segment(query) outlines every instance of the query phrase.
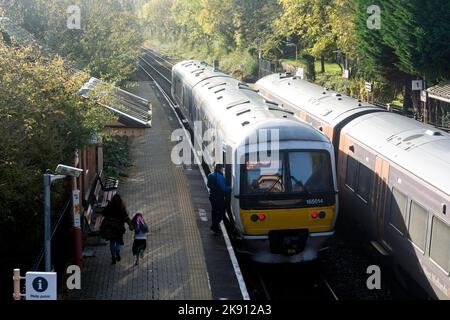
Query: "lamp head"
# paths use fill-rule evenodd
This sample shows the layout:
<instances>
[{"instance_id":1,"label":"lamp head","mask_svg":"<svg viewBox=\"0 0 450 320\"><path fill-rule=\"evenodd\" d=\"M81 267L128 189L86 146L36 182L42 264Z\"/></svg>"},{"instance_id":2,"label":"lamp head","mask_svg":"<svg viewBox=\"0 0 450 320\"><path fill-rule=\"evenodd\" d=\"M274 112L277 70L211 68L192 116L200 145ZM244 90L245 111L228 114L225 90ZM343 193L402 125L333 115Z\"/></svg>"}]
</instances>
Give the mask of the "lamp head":
<instances>
[{"instance_id":1,"label":"lamp head","mask_svg":"<svg viewBox=\"0 0 450 320\"><path fill-rule=\"evenodd\" d=\"M70 176L78 178L83 172L83 170L78 168L62 165L58 165L57 170L56 168L56 173L62 175Z\"/></svg>"}]
</instances>

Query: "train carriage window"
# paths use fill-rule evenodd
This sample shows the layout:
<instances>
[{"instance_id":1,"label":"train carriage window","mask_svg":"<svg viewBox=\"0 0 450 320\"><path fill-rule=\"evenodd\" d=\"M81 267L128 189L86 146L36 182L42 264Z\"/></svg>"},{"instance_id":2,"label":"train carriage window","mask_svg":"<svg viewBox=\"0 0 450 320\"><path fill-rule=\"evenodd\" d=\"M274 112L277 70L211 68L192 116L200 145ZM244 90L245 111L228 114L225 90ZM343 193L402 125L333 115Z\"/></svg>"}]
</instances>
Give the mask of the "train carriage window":
<instances>
[{"instance_id":1,"label":"train carriage window","mask_svg":"<svg viewBox=\"0 0 450 320\"><path fill-rule=\"evenodd\" d=\"M436 263L448 273L450 270L450 227L444 222L435 216L433 219L431 240L430 255L431 259Z\"/></svg>"},{"instance_id":2,"label":"train carriage window","mask_svg":"<svg viewBox=\"0 0 450 320\"><path fill-rule=\"evenodd\" d=\"M409 239L417 246L423 251L425 251L426 236L427 232L428 211L414 201L412 201L411 204L409 223Z\"/></svg>"},{"instance_id":3,"label":"train carriage window","mask_svg":"<svg viewBox=\"0 0 450 320\"><path fill-rule=\"evenodd\" d=\"M354 191L356 190L357 182L358 166L358 162L353 158L349 156L347 158L346 183L346 185L352 189Z\"/></svg>"},{"instance_id":4,"label":"train carriage window","mask_svg":"<svg viewBox=\"0 0 450 320\"><path fill-rule=\"evenodd\" d=\"M405 229L405 222L407 202L408 197L401 192L394 188L393 188L392 192L391 203L390 216L389 221L391 225L401 233L403 234Z\"/></svg>"},{"instance_id":5,"label":"train carriage window","mask_svg":"<svg viewBox=\"0 0 450 320\"><path fill-rule=\"evenodd\" d=\"M359 167L358 182L357 192L359 196L367 202L369 201L372 181L372 171L364 165L360 163Z\"/></svg>"}]
</instances>

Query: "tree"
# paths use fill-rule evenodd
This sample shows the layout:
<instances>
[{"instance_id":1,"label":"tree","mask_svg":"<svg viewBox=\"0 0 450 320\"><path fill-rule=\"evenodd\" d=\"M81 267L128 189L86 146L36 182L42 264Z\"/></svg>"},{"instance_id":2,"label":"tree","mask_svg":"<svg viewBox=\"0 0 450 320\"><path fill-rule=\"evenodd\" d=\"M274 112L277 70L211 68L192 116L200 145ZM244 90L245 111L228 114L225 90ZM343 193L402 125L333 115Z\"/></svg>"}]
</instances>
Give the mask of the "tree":
<instances>
[{"instance_id":1,"label":"tree","mask_svg":"<svg viewBox=\"0 0 450 320\"><path fill-rule=\"evenodd\" d=\"M82 100L76 93L85 81L89 78L88 74L68 69L61 57L48 58L30 48L22 48L16 46L5 46L0 42L0 124L0 244L0 280L14 268L21 265L28 268L37 255L42 243L43 197L42 176L46 169L54 169L58 163L72 164L76 150L81 149L90 142L93 136L97 134L113 116L92 102ZM61 198L62 185L56 185L52 194L55 199L54 204ZM2 285L1 294L6 285ZM15 245L3 245L7 243Z\"/></svg>"},{"instance_id":2,"label":"tree","mask_svg":"<svg viewBox=\"0 0 450 320\"><path fill-rule=\"evenodd\" d=\"M173 33L176 32L176 24L175 19L176 15L172 14L172 10L176 10L181 14L185 11L181 9L174 9L175 4L179 5L179 2L174 0L150 0L144 4L139 10L139 17L143 23L146 29L152 33L151 36L155 36L161 39L173 37Z\"/></svg>"},{"instance_id":3,"label":"tree","mask_svg":"<svg viewBox=\"0 0 450 320\"><path fill-rule=\"evenodd\" d=\"M209 36L209 38L218 41L222 48L229 52L235 48L235 38L238 27L237 23L239 18L238 8L235 4L234 0L202 0L202 8L199 14L199 20L205 34Z\"/></svg>"},{"instance_id":4,"label":"tree","mask_svg":"<svg viewBox=\"0 0 450 320\"><path fill-rule=\"evenodd\" d=\"M325 58L331 58L336 48L335 36L332 31L329 19L330 8L332 0L278 0L283 8L281 15L276 21L277 29L279 34L288 37L293 36L297 36L300 42L300 46L310 54L316 58L320 58L322 63L322 72L325 72Z\"/></svg>"},{"instance_id":5,"label":"tree","mask_svg":"<svg viewBox=\"0 0 450 320\"><path fill-rule=\"evenodd\" d=\"M172 6L170 14L171 14L176 25L177 36L188 42L189 44L194 45L194 44L201 45L209 46L209 37L206 36L202 25L200 19L200 13L202 9L202 0L175 0Z\"/></svg>"},{"instance_id":6,"label":"tree","mask_svg":"<svg viewBox=\"0 0 450 320\"><path fill-rule=\"evenodd\" d=\"M414 76L425 77L433 83L443 78L448 78L450 75L450 44L447 37L450 33L450 2L434 0L427 1L413 0L402 0L392 1L385 2L384 9L388 14L386 14L383 32L383 39L387 45L391 47L398 59L396 66L400 70L406 74Z\"/></svg>"},{"instance_id":7,"label":"tree","mask_svg":"<svg viewBox=\"0 0 450 320\"><path fill-rule=\"evenodd\" d=\"M133 57L138 56L143 39L134 6L125 1L113 0L92 1L88 0L8 0L6 8L11 15L18 17L19 21L25 28L69 60L73 61L79 68L86 68L94 76L108 80L122 81L128 78L136 69L136 61ZM70 15L67 12L68 6L77 5L81 10L81 29L69 29L66 24Z\"/></svg>"},{"instance_id":8,"label":"tree","mask_svg":"<svg viewBox=\"0 0 450 320\"><path fill-rule=\"evenodd\" d=\"M381 14L381 25L379 29L367 29L367 8L372 5L374 1L362 0L357 0L357 28L358 50L360 57L360 67L363 75L371 79L387 83L392 87L403 87L404 93L404 108L408 109L413 106L417 109L419 101L417 95L411 92L411 80L424 77L431 83L450 77L450 44L445 40L450 31L450 3L435 0L425 2L417 0L386 0L378 4Z\"/></svg>"}]
</instances>

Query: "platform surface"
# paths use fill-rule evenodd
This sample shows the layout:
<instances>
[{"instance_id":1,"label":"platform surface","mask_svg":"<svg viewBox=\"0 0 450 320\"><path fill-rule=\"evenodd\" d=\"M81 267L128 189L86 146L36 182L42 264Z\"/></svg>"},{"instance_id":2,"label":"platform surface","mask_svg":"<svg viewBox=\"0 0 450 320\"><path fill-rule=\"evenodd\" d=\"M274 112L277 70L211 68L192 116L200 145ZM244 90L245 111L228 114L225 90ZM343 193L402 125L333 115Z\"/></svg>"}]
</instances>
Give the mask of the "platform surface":
<instances>
[{"instance_id":1,"label":"platform surface","mask_svg":"<svg viewBox=\"0 0 450 320\"><path fill-rule=\"evenodd\" d=\"M132 138L130 152L133 165L127 172L128 177L121 179L119 192L125 201L131 216L137 212L143 212L150 229L145 257L139 266L134 266L131 250L133 239L133 233L129 231L124 235L125 246L122 252L122 261L113 267L108 245L91 244L84 249L93 256L84 258L85 266L82 275L82 289L69 295L69 299L96 300L230 300L242 299L240 287L223 237L214 235L210 230L210 208L207 189L204 184L202 175L196 166L189 167L174 165L171 160L171 152L176 143L171 141L172 132L180 127L176 117L156 90L152 82L142 81L128 90L152 102L153 108L153 127L146 130L144 136Z\"/></svg>"}]
</instances>

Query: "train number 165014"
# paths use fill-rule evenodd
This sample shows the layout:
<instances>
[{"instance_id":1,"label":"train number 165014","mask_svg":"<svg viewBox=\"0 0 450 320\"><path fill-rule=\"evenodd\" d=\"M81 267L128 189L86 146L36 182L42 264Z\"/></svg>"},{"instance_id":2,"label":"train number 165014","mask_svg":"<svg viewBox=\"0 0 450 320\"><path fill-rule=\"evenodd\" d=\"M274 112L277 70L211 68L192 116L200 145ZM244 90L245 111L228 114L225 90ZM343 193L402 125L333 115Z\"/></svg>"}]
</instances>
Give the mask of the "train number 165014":
<instances>
[{"instance_id":1,"label":"train number 165014","mask_svg":"<svg viewBox=\"0 0 450 320\"><path fill-rule=\"evenodd\" d=\"M307 202L307 205L317 205L322 204L324 203L324 199L309 199L305 202Z\"/></svg>"}]
</instances>

